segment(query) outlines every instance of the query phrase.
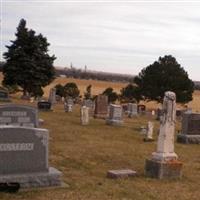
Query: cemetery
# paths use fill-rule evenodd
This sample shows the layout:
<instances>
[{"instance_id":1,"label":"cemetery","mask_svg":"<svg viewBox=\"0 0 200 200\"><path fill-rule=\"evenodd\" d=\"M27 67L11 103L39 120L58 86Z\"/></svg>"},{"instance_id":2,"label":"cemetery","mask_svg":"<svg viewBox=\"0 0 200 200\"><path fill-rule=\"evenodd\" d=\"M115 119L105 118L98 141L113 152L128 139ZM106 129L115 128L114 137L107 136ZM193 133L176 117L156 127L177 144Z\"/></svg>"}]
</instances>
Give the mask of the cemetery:
<instances>
[{"instance_id":1,"label":"cemetery","mask_svg":"<svg viewBox=\"0 0 200 200\"><path fill-rule=\"evenodd\" d=\"M178 7L179 12L175 12L171 7L160 7L158 14L153 6L145 7L145 3L123 6L117 4L106 7L102 1L97 7L94 2L87 2L89 7L73 7L81 5L78 1L74 4L70 1L69 8L64 6L59 7L56 1L48 2L48 7L42 0L37 6L33 0L27 8L25 0L20 4L9 1L9 5L2 1L0 6L3 18L8 26L1 32L2 58L0 58L0 199L5 200L138 200L199 200L200 196L200 82L191 79L184 67L189 71L187 65L195 66L193 59L199 59L193 48L196 44L188 45L192 40L183 41L190 35L179 35L178 28L182 22L195 24L199 16L183 17L174 14L186 14L185 10ZM15 32L15 39L11 33L14 23L15 13L17 21L22 14L30 20L30 24L36 31L31 28L25 19L21 18ZM165 10L170 11L169 24L167 18L159 18ZM185 34L192 33L193 29L185 24L189 31L181 30ZM69 59L73 60L78 65L84 65L84 69L79 69ZM95 67L88 70L87 64ZM177 59L169 53L176 53ZM139 4L141 10L135 10ZM30 15L31 10L38 9ZM194 10L185 7L186 11ZM55 66L63 62L63 66ZM155 30L149 28L155 25ZM64 65L70 61L70 66ZM40 30L44 30L44 37ZM195 40L197 37L190 37Z\"/></svg>"},{"instance_id":2,"label":"cemetery","mask_svg":"<svg viewBox=\"0 0 200 200\"><path fill-rule=\"evenodd\" d=\"M128 113L123 111L122 106L115 104L108 105L103 97L101 96L102 101L97 99L95 104L100 103L105 114L105 106L101 104L106 102L107 108L107 118L97 118L89 115L89 105L81 104L73 104L73 110L67 114L64 105L67 102L72 105L71 100L65 102L59 101L54 104L53 112L46 112L37 108L39 103L14 98L12 103L5 103L0 106L0 117L1 121L0 132L1 143L0 148L1 159L0 166L0 183L19 183L19 191L15 195L15 199L27 198L32 199L36 198L41 199L50 198L54 195L54 199L66 198L75 199L81 196L82 199L93 199L94 195L99 199L117 199L120 197L130 199L136 196L136 199L148 198L166 198L166 190L172 191L168 195L172 199L176 199L176 192L178 191L184 195L180 195L182 199L186 199L198 193L199 177L199 147L193 144L189 145L175 142L183 127L183 133L187 132L189 136L190 134L184 126L185 122L178 120L173 125L175 130L165 123L161 129L162 123L156 119L156 115L152 116L143 113L135 115L130 118ZM171 143L162 141L162 134L169 134L169 132L165 133L167 126L172 132L169 136ZM176 115L176 111L169 110L168 112L172 114L168 120L170 125ZM146 135L144 141L144 136L140 134L140 127L146 127ZM12 194L0 193L3 199L9 199ZM39 125L39 118L42 118L46 123ZM195 183L193 191L189 192L192 182ZM176 108L167 102L168 108L166 109ZM22 188L29 188L25 193ZM189 119L198 120L196 116ZM185 197L185 188L188 191ZM46 187L50 189L39 190ZM196 132L194 134L199 135L195 127ZM30 138L24 136L30 134ZM102 113L100 107L98 112ZM188 117L189 113L184 114ZM160 129L160 135L157 134ZM159 194L153 191L159 191ZM170 139L174 137L174 141Z\"/></svg>"}]
</instances>

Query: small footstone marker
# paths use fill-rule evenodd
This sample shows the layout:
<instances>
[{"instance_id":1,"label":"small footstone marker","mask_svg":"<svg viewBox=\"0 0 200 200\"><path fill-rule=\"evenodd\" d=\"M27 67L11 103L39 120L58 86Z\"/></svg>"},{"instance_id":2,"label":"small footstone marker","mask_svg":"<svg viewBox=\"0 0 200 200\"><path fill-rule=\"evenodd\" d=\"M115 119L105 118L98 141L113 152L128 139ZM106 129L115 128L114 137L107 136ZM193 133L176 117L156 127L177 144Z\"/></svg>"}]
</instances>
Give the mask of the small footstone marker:
<instances>
[{"instance_id":1,"label":"small footstone marker","mask_svg":"<svg viewBox=\"0 0 200 200\"><path fill-rule=\"evenodd\" d=\"M130 169L122 169L120 170L109 170L107 173L107 177L110 178L115 179L122 178L135 177L137 173L137 172Z\"/></svg>"}]
</instances>

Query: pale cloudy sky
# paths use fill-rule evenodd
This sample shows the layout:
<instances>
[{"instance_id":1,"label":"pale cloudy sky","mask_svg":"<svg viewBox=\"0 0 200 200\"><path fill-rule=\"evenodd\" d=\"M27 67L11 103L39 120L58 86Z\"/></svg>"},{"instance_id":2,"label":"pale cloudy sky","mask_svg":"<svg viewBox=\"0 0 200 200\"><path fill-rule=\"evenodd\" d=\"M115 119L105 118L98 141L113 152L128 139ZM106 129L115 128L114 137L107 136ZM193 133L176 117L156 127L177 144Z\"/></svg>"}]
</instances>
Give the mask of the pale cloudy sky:
<instances>
[{"instance_id":1,"label":"pale cloudy sky","mask_svg":"<svg viewBox=\"0 0 200 200\"><path fill-rule=\"evenodd\" d=\"M27 20L27 27L34 29L37 33L41 33L45 36L51 44L49 54L55 54L57 58L55 62L55 66L69 66L71 62L77 67L82 68L87 65L88 69L122 73L135 75L143 68L155 61L160 56L170 54L176 57L178 61L185 69L193 80L200 80L200 1L155 1L151 0L147 1L91 1L85 1L49 0L1 0L1 51L6 51L5 45L9 45L11 40L15 38L14 34L20 19L23 18Z\"/></svg>"}]
</instances>

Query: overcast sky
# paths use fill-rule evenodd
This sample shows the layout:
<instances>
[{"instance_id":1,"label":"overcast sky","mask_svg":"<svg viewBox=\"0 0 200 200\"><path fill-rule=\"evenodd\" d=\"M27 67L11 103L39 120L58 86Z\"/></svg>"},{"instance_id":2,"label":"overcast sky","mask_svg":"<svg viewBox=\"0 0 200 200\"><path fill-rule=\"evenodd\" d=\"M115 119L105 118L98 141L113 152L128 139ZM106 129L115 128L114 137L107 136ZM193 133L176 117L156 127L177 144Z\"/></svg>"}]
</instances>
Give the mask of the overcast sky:
<instances>
[{"instance_id":1,"label":"overcast sky","mask_svg":"<svg viewBox=\"0 0 200 200\"><path fill-rule=\"evenodd\" d=\"M200 2L190 1L139 1L135 2L125 1L122 3L115 1L100 1L91 2L87 1L70 2L66 0L55 1L23 0L1 0L1 51L6 51L5 45L9 45L11 40L15 39L14 34L21 18L24 18L27 22L27 27L36 31L37 34L42 33L48 40L50 44L49 53L56 55L55 65L66 67L72 62L75 67L82 68L87 65L88 69L130 74L136 75L144 67L154 62L158 57L170 54L176 57L178 62L183 66L193 80L200 80Z\"/></svg>"}]
</instances>

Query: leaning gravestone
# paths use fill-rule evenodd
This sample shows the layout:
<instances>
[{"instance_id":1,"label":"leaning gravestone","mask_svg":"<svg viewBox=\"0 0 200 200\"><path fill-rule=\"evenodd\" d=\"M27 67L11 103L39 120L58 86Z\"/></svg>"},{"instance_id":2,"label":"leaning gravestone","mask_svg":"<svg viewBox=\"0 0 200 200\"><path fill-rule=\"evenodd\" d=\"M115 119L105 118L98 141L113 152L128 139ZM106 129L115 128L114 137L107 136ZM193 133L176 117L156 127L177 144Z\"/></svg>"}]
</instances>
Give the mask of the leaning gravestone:
<instances>
[{"instance_id":1,"label":"leaning gravestone","mask_svg":"<svg viewBox=\"0 0 200 200\"><path fill-rule=\"evenodd\" d=\"M177 142L182 143L188 144L191 143L196 144L200 144L200 113L190 113L186 112L183 114L182 121L182 131L181 133L177 135Z\"/></svg>"},{"instance_id":2,"label":"leaning gravestone","mask_svg":"<svg viewBox=\"0 0 200 200\"><path fill-rule=\"evenodd\" d=\"M109 117L106 121L107 124L112 125L122 125L123 122L122 117L123 109L122 111L122 106L118 105L110 104L109 115Z\"/></svg>"},{"instance_id":3,"label":"leaning gravestone","mask_svg":"<svg viewBox=\"0 0 200 200\"><path fill-rule=\"evenodd\" d=\"M45 101L39 101L37 105L38 109L38 110L43 111L52 111L51 106L52 105L51 102Z\"/></svg>"},{"instance_id":4,"label":"leaning gravestone","mask_svg":"<svg viewBox=\"0 0 200 200\"><path fill-rule=\"evenodd\" d=\"M49 93L49 97L48 101L52 104L55 104L57 102L56 99L56 88L51 88Z\"/></svg>"},{"instance_id":5,"label":"leaning gravestone","mask_svg":"<svg viewBox=\"0 0 200 200\"><path fill-rule=\"evenodd\" d=\"M137 108L137 104L129 103L127 105L127 113L129 118L130 116L130 118L134 116L137 116L138 113Z\"/></svg>"},{"instance_id":6,"label":"leaning gravestone","mask_svg":"<svg viewBox=\"0 0 200 200\"><path fill-rule=\"evenodd\" d=\"M49 138L48 130L28 127L2 126L0 126L0 183L17 183L23 188L34 187L61 186L61 177L62 173L55 168L49 167L48 160L48 136Z\"/></svg>"},{"instance_id":7,"label":"leaning gravestone","mask_svg":"<svg viewBox=\"0 0 200 200\"><path fill-rule=\"evenodd\" d=\"M34 108L29 106L13 104L3 104L5 105L0 105L0 125L8 125L25 126L38 127L39 125L38 114L37 109Z\"/></svg>"},{"instance_id":8,"label":"leaning gravestone","mask_svg":"<svg viewBox=\"0 0 200 200\"><path fill-rule=\"evenodd\" d=\"M10 102L12 100L10 100L8 91L0 89L0 101L6 102Z\"/></svg>"},{"instance_id":9,"label":"leaning gravestone","mask_svg":"<svg viewBox=\"0 0 200 200\"><path fill-rule=\"evenodd\" d=\"M145 169L146 175L151 177L160 179L169 178L180 178L181 176L182 166L182 162L178 161L178 157L176 153L174 151L174 134L175 130L176 110L176 97L175 93L168 91L169 92L165 92L165 94L163 102L163 115L160 122L159 137L158 136L157 151L153 153L152 154L152 158L146 160L146 164Z\"/></svg>"},{"instance_id":10,"label":"leaning gravestone","mask_svg":"<svg viewBox=\"0 0 200 200\"><path fill-rule=\"evenodd\" d=\"M94 117L97 118L106 119L108 115L108 97L105 95L98 95L95 101L95 108Z\"/></svg>"}]
</instances>

